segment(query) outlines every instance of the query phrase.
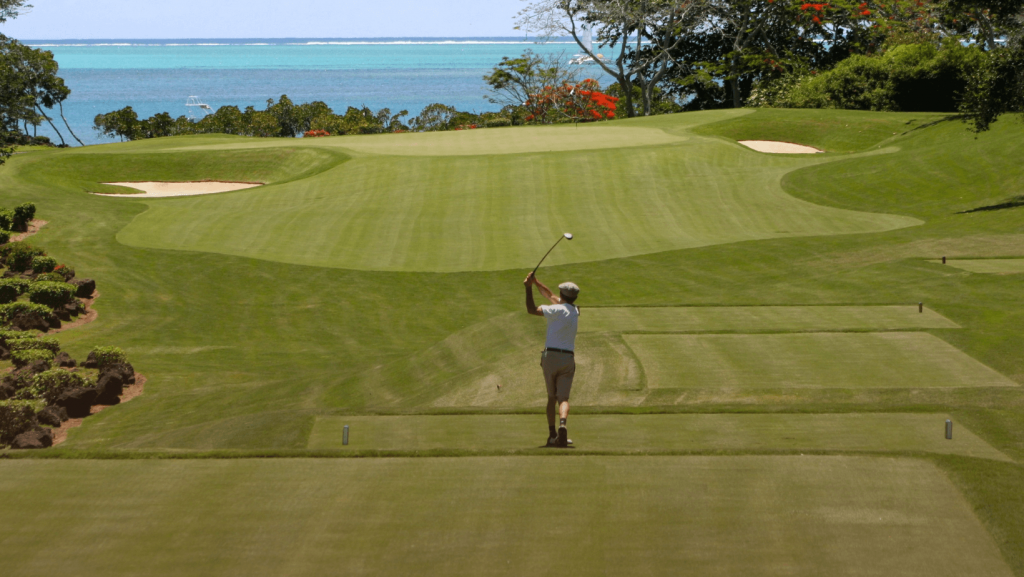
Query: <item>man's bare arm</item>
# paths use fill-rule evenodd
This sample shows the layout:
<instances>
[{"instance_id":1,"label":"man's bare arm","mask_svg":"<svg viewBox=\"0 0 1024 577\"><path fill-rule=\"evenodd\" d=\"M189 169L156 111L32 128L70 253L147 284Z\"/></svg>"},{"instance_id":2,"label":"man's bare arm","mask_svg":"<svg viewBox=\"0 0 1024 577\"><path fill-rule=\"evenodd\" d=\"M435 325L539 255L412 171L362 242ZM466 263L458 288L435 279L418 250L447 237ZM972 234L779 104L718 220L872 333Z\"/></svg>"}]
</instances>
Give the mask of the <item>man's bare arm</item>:
<instances>
[{"instance_id":1,"label":"man's bare arm","mask_svg":"<svg viewBox=\"0 0 1024 577\"><path fill-rule=\"evenodd\" d=\"M543 316L542 310L535 304L532 286L535 282L535 279L532 272L531 272L524 281L526 292L526 306L528 314L539 316Z\"/></svg>"},{"instance_id":2,"label":"man's bare arm","mask_svg":"<svg viewBox=\"0 0 1024 577\"><path fill-rule=\"evenodd\" d=\"M562 302L560 297L555 297L551 290L534 277L534 282L538 287L538 289L541 293L544 296L554 305L561 304Z\"/></svg>"}]
</instances>

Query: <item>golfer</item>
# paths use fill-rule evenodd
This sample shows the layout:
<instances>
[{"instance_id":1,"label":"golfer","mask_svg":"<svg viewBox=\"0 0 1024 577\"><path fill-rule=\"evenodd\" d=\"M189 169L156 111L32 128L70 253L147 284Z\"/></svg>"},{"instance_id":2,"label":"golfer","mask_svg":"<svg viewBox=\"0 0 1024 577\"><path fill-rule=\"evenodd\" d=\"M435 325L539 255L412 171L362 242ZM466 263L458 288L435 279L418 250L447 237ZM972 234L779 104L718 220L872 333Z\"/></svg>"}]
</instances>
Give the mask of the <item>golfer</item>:
<instances>
[{"instance_id":1,"label":"golfer","mask_svg":"<svg viewBox=\"0 0 1024 577\"><path fill-rule=\"evenodd\" d=\"M547 415L549 430L548 446L567 447L570 443L566 426L569 409L569 398L575 371L574 352L579 313L579 309L573 304L579 293L579 287L570 281L559 285L560 295L556 298L550 290L531 273L525 278L527 312L532 315L543 316L548 321L545 348L542 354L541 362L548 396L547 407ZM532 288L533 284L537 286L542 295L550 301L551 305L536 306ZM559 419L556 431L556 411Z\"/></svg>"}]
</instances>

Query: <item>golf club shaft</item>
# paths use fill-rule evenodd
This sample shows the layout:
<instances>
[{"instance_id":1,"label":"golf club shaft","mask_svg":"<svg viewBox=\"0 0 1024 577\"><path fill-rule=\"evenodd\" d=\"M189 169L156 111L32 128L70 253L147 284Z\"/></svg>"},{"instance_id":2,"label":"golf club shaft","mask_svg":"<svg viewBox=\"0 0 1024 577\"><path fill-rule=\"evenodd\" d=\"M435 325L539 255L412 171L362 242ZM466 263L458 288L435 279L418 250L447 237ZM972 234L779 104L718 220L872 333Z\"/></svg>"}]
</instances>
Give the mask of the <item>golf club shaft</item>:
<instances>
[{"instance_id":1,"label":"golf club shaft","mask_svg":"<svg viewBox=\"0 0 1024 577\"><path fill-rule=\"evenodd\" d=\"M548 255L552 252L555 247L564 237L564 236L558 239L551 248L547 251L533 271L532 275L534 275Z\"/></svg>"}]
</instances>

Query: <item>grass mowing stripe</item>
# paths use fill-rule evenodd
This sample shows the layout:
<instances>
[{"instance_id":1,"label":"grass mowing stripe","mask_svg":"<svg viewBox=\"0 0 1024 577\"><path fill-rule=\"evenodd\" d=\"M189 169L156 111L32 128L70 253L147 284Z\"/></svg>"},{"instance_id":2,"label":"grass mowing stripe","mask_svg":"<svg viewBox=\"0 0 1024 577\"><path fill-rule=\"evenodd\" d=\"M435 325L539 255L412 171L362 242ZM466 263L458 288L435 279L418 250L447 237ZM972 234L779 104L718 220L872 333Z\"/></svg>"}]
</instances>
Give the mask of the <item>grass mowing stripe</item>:
<instances>
[{"instance_id":1,"label":"grass mowing stripe","mask_svg":"<svg viewBox=\"0 0 1024 577\"><path fill-rule=\"evenodd\" d=\"M0 538L5 575L16 577L74 570L76 575L236 575L407 574L428 575L621 574L766 575L885 574L930 577L939 573L1009 577L1012 573L965 500L935 466L925 460L854 457L749 457L596 457L584 459L510 458L329 460L290 460L285 468L272 461L107 461L87 462L25 461L0 463L0 500L19 505L0 509Z\"/></svg>"},{"instance_id":2,"label":"grass mowing stripe","mask_svg":"<svg viewBox=\"0 0 1024 577\"><path fill-rule=\"evenodd\" d=\"M1011 274L1024 272L1024 259L1014 258L1008 258L1004 259L961 259L947 260L946 265L971 272L976 273ZM928 262L941 263L941 260L932 260Z\"/></svg>"},{"instance_id":3,"label":"grass mowing stripe","mask_svg":"<svg viewBox=\"0 0 1024 577\"><path fill-rule=\"evenodd\" d=\"M640 359L646 373L648 388L761 388L810 387L833 388L905 388L1018 386L1013 382L929 333L831 333L730 335L624 335L625 339Z\"/></svg>"},{"instance_id":4,"label":"grass mowing stripe","mask_svg":"<svg viewBox=\"0 0 1024 577\"><path fill-rule=\"evenodd\" d=\"M580 332L691 332L734 331L757 332L761 331L846 330L880 330L960 328L956 323L928 308L921 313L916 305L897 305L893 306L825 306L731 307L611 307L589 308L580 322Z\"/></svg>"},{"instance_id":5,"label":"grass mowing stripe","mask_svg":"<svg viewBox=\"0 0 1024 577\"><path fill-rule=\"evenodd\" d=\"M953 440L944 439L944 424L948 414L902 414L886 413L816 415L790 414L750 415L720 414L658 415L577 415L570 418L570 429L577 448L592 451L631 451L650 453L660 451L774 450L841 451L919 451L970 456L1007 461L1011 460L964 427L957 426ZM520 450L543 446L547 433L545 419L540 415L440 415L436 416L354 416L317 418L307 445L308 449L387 450ZM344 425L350 425L349 446L341 445Z\"/></svg>"}]
</instances>

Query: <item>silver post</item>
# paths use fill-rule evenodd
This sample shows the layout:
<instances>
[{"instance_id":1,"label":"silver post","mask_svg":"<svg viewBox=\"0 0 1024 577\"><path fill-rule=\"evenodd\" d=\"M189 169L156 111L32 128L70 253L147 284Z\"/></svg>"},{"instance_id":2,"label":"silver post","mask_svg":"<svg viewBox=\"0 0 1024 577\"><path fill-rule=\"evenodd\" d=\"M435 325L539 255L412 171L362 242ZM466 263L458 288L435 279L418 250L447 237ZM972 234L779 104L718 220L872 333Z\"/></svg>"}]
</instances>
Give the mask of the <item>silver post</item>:
<instances>
[{"instance_id":1,"label":"silver post","mask_svg":"<svg viewBox=\"0 0 1024 577\"><path fill-rule=\"evenodd\" d=\"M348 445L349 443L349 425L344 425L343 430L343 445Z\"/></svg>"},{"instance_id":2,"label":"silver post","mask_svg":"<svg viewBox=\"0 0 1024 577\"><path fill-rule=\"evenodd\" d=\"M951 420L947 419L945 422L945 437L947 440L951 440L953 435L953 425Z\"/></svg>"}]
</instances>

